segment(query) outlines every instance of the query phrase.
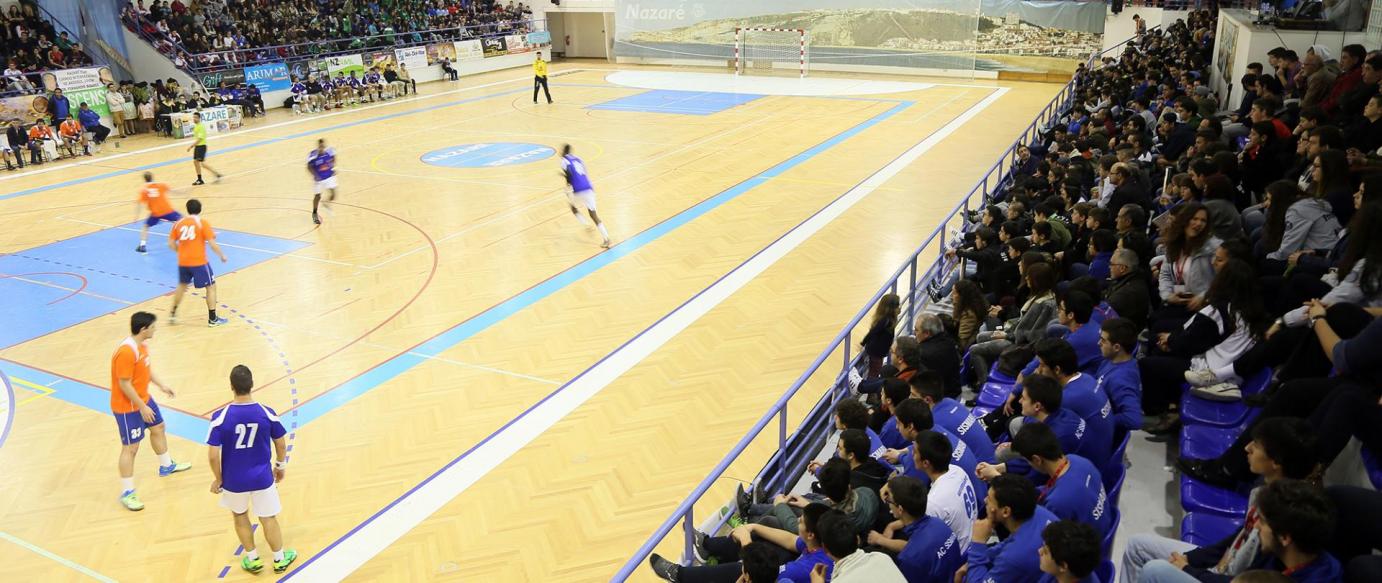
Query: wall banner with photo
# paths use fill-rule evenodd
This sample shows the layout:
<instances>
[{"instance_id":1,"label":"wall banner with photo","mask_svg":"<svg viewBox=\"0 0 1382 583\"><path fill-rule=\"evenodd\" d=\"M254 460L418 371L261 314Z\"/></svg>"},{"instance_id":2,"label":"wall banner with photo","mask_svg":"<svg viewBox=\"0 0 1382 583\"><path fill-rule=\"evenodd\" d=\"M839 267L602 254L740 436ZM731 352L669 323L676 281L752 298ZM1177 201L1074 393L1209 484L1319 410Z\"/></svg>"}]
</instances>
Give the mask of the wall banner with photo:
<instances>
[{"instance_id":1,"label":"wall banner with photo","mask_svg":"<svg viewBox=\"0 0 1382 583\"><path fill-rule=\"evenodd\" d=\"M499 56L508 54L507 44L505 38L500 37L482 39L483 53L485 58Z\"/></svg>"},{"instance_id":2,"label":"wall banner with photo","mask_svg":"<svg viewBox=\"0 0 1382 583\"><path fill-rule=\"evenodd\" d=\"M444 60L455 61L457 57L457 48L454 42L445 42L426 45L427 64L434 65Z\"/></svg>"},{"instance_id":3,"label":"wall banner with photo","mask_svg":"<svg viewBox=\"0 0 1382 583\"><path fill-rule=\"evenodd\" d=\"M347 76L353 71L358 78L364 71L363 57L359 54L353 54L349 55L339 55L326 58L327 70L333 77L339 72Z\"/></svg>"},{"instance_id":4,"label":"wall banner with photo","mask_svg":"<svg viewBox=\"0 0 1382 583\"><path fill-rule=\"evenodd\" d=\"M458 61L478 60L484 57L483 47L480 39L474 39L455 42L455 49Z\"/></svg>"},{"instance_id":5,"label":"wall banner with photo","mask_svg":"<svg viewBox=\"0 0 1382 583\"><path fill-rule=\"evenodd\" d=\"M88 68L54 70L43 74L44 86L50 91L55 88L61 88L69 101L72 114L75 116L80 103L86 102L90 108L98 113L102 119L102 123L108 125L112 122L106 100L106 84L115 82L110 69L105 67L92 67Z\"/></svg>"},{"instance_id":6,"label":"wall banner with photo","mask_svg":"<svg viewBox=\"0 0 1382 583\"><path fill-rule=\"evenodd\" d=\"M364 55L366 67L371 68L377 67L381 73L389 66L395 64L395 56L394 51L379 51L381 52L368 53Z\"/></svg>"},{"instance_id":7,"label":"wall banner with photo","mask_svg":"<svg viewBox=\"0 0 1382 583\"><path fill-rule=\"evenodd\" d=\"M516 54L530 52L534 48L527 43L526 35L520 34L504 36L507 47L508 54Z\"/></svg>"},{"instance_id":8,"label":"wall banner with photo","mask_svg":"<svg viewBox=\"0 0 1382 583\"><path fill-rule=\"evenodd\" d=\"M46 95L26 95L10 97L0 99L0 124L8 125L12 121L19 121L26 126L42 118L47 114L48 102Z\"/></svg>"}]
</instances>

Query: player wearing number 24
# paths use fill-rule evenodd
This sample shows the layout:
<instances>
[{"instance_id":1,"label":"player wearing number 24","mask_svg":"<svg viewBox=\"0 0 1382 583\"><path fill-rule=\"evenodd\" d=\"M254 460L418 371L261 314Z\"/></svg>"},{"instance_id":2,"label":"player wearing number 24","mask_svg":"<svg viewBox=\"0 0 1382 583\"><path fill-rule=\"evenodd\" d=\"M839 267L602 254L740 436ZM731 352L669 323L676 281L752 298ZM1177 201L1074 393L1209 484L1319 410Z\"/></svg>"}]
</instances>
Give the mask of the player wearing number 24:
<instances>
[{"instance_id":1,"label":"player wearing number 24","mask_svg":"<svg viewBox=\"0 0 1382 583\"><path fill-rule=\"evenodd\" d=\"M296 551L283 547L282 531L277 519L281 506L276 484L284 479L287 463L286 431L274 409L253 401L253 374L245 365L237 365L231 371L229 379L234 398L229 405L213 414L206 442L209 447L209 465L214 476L210 491L221 496L220 505L232 512L235 531L246 552L241 561L241 568L251 573L258 573L264 566L258 553L248 512L252 507L263 528L263 532L273 553L273 569L275 573L283 573L297 557Z\"/></svg>"}]
</instances>

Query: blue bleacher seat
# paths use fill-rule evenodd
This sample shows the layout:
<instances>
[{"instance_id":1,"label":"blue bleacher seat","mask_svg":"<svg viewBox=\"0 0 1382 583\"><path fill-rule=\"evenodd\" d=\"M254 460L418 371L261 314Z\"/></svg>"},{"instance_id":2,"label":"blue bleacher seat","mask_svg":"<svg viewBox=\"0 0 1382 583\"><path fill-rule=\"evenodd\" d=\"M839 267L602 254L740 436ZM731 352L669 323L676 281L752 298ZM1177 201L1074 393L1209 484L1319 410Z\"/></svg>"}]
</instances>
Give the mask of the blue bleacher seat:
<instances>
[{"instance_id":1,"label":"blue bleacher seat","mask_svg":"<svg viewBox=\"0 0 1382 583\"><path fill-rule=\"evenodd\" d=\"M1244 422L1242 425L1234 427L1218 427L1203 425L1185 425L1182 430L1180 453L1182 457L1197 459L1212 459L1222 455L1233 442L1242 432L1247 430L1248 422Z\"/></svg>"},{"instance_id":2,"label":"blue bleacher seat","mask_svg":"<svg viewBox=\"0 0 1382 583\"><path fill-rule=\"evenodd\" d=\"M1196 481L1186 476L1181 476L1181 497L1182 507L1188 512L1215 514L1220 516L1232 518L1240 518L1246 514L1248 495L1244 491L1223 489Z\"/></svg>"},{"instance_id":3,"label":"blue bleacher seat","mask_svg":"<svg viewBox=\"0 0 1382 583\"><path fill-rule=\"evenodd\" d=\"M1210 401L1194 397L1186 388L1181 404L1182 423L1188 424L1210 425L1223 427L1240 425L1255 410L1240 402L1227 403ZM1271 369L1265 369L1245 380L1241 388L1244 395L1256 394L1264 390L1271 377Z\"/></svg>"},{"instance_id":4,"label":"blue bleacher seat","mask_svg":"<svg viewBox=\"0 0 1382 583\"><path fill-rule=\"evenodd\" d=\"M1105 559L1095 569L1094 573L1101 583L1115 583L1115 564L1111 560Z\"/></svg>"},{"instance_id":5,"label":"blue bleacher seat","mask_svg":"<svg viewBox=\"0 0 1382 583\"><path fill-rule=\"evenodd\" d=\"M1122 480L1126 472L1124 461L1126 449L1130 441L1130 433L1124 432L1118 441L1116 446L1105 467L1100 469L1106 491L1112 491L1114 485Z\"/></svg>"},{"instance_id":6,"label":"blue bleacher seat","mask_svg":"<svg viewBox=\"0 0 1382 583\"><path fill-rule=\"evenodd\" d=\"M1119 503L1121 494L1121 490L1125 482L1127 474L1126 469L1117 479L1108 490L1108 494L1109 498L1116 507Z\"/></svg>"},{"instance_id":7,"label":"blue bleacher seat","mask_svg":"<svg viewBox=\"0 0 1382 583\"><path fill-rule=\"evenodd\" d=\"M1113 545L1121 519L1121 514L1116 505L1111 505L1110 507L1113 514L1113 518L1109 532L1105 535L1102 546L1103 559L1109 559L1111 556Z\"/></svg>"},{"instance_id":8,"label":"blue bleacher seat","mask_svg":"<svg viewBox=\"0 0 1382 583\"><path fill-rule=\"evenodd\" d=\"M1241 518L1231 518L1208 513L1192 512L1185 515L1181 524L1181 540L1200 546L1212 545L1237 532L1242 526L1243 522Z\"/></svg>"},{"instance_id":9,"label":"blue bleacher seat","mask_svg":"<svg viewBox=\"0 0 1382 583\"><path fill-rule=\"evenodd\" d=\"M1014 377L1001 373L995 363L990 370L988 379L981 389L977 398L977 405L992 410L1003 406L1017 381Z\"/></svg>"}]
</instances>

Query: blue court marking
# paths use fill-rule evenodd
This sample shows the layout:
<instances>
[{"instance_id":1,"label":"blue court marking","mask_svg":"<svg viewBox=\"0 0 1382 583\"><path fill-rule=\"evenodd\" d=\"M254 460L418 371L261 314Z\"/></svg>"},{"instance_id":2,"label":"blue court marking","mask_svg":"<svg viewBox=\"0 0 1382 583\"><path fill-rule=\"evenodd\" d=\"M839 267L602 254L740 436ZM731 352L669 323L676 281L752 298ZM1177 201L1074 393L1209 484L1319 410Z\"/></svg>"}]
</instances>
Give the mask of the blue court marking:
<instances>
[{"instance_id":1,"label":"blue court marking","mask_svg":"<svg viewBox=\"0 0 1382 583\"><path fill-rule=\"evenodd\" d=\"M0 310L0 348L16 345L56 331L166 294L177 285L177 255L166 247L169 224L163 223L151 229L147 255L136 253L134 247L140 222L135 222L0 256L0 297L7 298ZM217 239L230 261L222 263L208 251L213 273L224 275L306 247L309 243L227 230L217 230ZM200 300L191 299L191 304L184 306L188 316L201 313Z\"/></svg>"},{"instance_id":2,"label":"blue court marking","mask_svg":"<svg viewBox=\"0 0 1382 583\"><path fill-rule=\"evenodd\" d=\"M487 99L528 92L526 88L511 90L443 103L416 109L388 114L296 133L281 137L267 139L245 144L223 148L214 148L210 151L211 155L234 152L285 141L307 137L319 137L327 132L421 113L426 113L453 106L466 104ZM69 180L45 186L31 188L10 193L0 194L0 201L38 193L53 189L62 188L154 169L191 161L191 157L179 157L174 159L144 165L132 168L111 171L87 177ZM310 148L304 147L304 155Z\"/></svg>"},{"instance_id":3,"label":"blue court marking","mask_svg":"<svg viewBox=\"0 0 1382 583\"><path fill-rule=\"evenodd\" d=\"M477 143L457 145L428 152L420 157L421 161L430 165L455 168L489 168L532 163L552 157L557 152L552 148L541 144L501 142L497 143Z\"/></svg>"},{"instance_id":4,"label":"blue court marking","mask_svg":"<svg viewBox=\"0 0 1382 583\"><path fill-rule=\"evenodd\" d=\"M5 359L0 359L0 368L8 375L48 387L54 391L48 396L101 413L111 418L108 428L95 427L95 431L109 431L112 441L117 435L117 429L110 411L110 391L81 382L68 379ZM168 400L160 394L152 395L160 406L167 432L172 435L200 443L205 440L209 426L209 420L172 408L176 403L176 399ZM116 347L112 343L111 352Z\"/></svg>"},{"instance_id":5,"label":"blue court marking","mask_svg":"<svg viewBox=\"0 0 1382 583\"><path fill-rule=\"evenodd\" d=\"M625 111L690 115L711 115L764 97L763 95L734 93L663 90L651 90L644 92L588 106L586 109Z\"/></svg>"},{"instance_id":6,"label":"blue court marking","mask_svg":"<svg viewBox=\"0 0 1382 583\"><path fill-rule=\"evenodd\" d=\"M424 342L413 349L381 363L350 380L288 411L299 410L303 425L397 377L434 356L438 356L460 343L624 257L637 251L690 222L723 205L911 106L915 102L905 102L896 105L722 192L691 207L616 245L606 252L598 254L459 324Z\"/></svg>"}]
</instances>

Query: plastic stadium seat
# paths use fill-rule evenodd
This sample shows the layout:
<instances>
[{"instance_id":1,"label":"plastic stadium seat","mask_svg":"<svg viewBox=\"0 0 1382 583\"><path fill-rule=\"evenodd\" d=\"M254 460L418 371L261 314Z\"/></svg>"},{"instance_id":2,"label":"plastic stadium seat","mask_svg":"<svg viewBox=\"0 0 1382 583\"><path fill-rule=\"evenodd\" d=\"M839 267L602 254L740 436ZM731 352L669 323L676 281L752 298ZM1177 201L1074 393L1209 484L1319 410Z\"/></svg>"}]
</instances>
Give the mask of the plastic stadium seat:
<instances>
[{"instance_id":1,"label":"plastic stadium seat","mask_svg":"<svg viewBox=\"0 0 1382 583\"><path fill-rule=\"evenodd\" d=\"M1115 483L1120 482L1127 471L1124 462L1126 449L1130 441L1130 433L1124 432L1121 439L1118 440L1117 445L1104 468L1101 468L1101 473L1106 491L1111 491Z\"/></svg>"},{"instance_id":2,"label":"plastic stadium seat","mask_svg":"<svg viewBox=\"0 0 1382 583\"><path fill-rule=\"evenodd\" d=\"M1239 425L1253 413L1253 409L1240 402L1228 403L1210 401L1192 396L1187 387L1183 393L1181 408L1182 422L1188 425L1192 424L1209 425L1222 427ZM1244 381L1242 388L1243 395L1248 395L1258 393L1265 389L1271 378L1271 369L1266 368Z\"/></svg>"},{"instance_id":3,"label":"plastic stadium seat","mask_svg":"<svg viewBox=\"0 0 1382 583\"><path fill-rule=\"evenodd\" d=\"M1188 512L1215 514L1221 516L1231 518L1239 518L1245 515L1247 507L1248 498L1247 493L1235 490L1227 490L1196 481L1188 477L1181 476L1181 497L1182 507Z\"/></svg>"},{"instance_id":4,"label":"plastic stadium seat","mask_svg":"<svg viewBox=\"0 0 1382 583\"><path fill-rule=\"evenodd\" d=\"M963 384L968 384L971 377L972 370L971 369L971 356L969 351L965 349L962 359L960 371L960 378Z\"/></svg>"},{"instance_id":5,"label":"plastic stadium seat","mask_svg":"<svg viewBox=\"0 0 1382 583\"><path fill-rule=\"evenodd\" d=\"M1105 559L1096 568L1094 573L1102 583L1115 583L1115 565L1111 560Z\"/></svg>"},{"instance_id":6,"label":"plastic stadium seat","mask_svg":"<svg viewBox=\"0 0 1382 583\"><path fill-rule=\"evenodd\" d=\"M1114 506L1119 504L1121 494L1121 490L1125 482L1127 474L1125 469L1108 490L1108 496Z\"/></svg>"},{"instance_id":7,"label":"plastic stadium seat","mask_svg":"<svg viewBox=\"0 0 1382 583\"><path fill-rule=\"evenodd\" d=\"M1239 518L1232 518L1205 513L1191 512L1184 516L1181 526L1181 540L1199 546L1205 546L1214 544L1234 534L1242 527L1243 521Z\"/></svg>"},{"instance_id":8,"label":"plastic stadium seat","mask_svg":"<svg viewBox=\"0 0 1382 583\"><path fill-rule=\"evenodd\" d=\"M988 379L981 389L977 398L977 405L991 410L1002 407L1016 382L1015 378L999 372L996 363L991 367Z\"/></svg>"},{"instance_id":9,"label":"plastic stadium seat","mask_svg":"<svg viewBox=\"0 0 1382 583\"><path fill-rule=\"evenodd\" d=\"M1110 505L1110 508L1113 513L1113 519L1109 532L1105 535L1102 546L1102 555L1104 559L1109 559L1113 548L1113 544L1121 521L1121 514L1116 505Z\"/></svg>"},{"instance_id":10,"label":"plastic stadium seat","mask_svg":"<svg viewBox=\"0 0 1382 583\"><path fill-rule=\"evenodd\" d=\"M1214 427L1203 425L1187 425L1183 427L1180 445L1180 456L1197 459L1209 459L1216 458L1224 453L1241 433L1247 430L1247 425L1246 421L1243 425L1234 427Z\"/></svg>"}]
</instances>

